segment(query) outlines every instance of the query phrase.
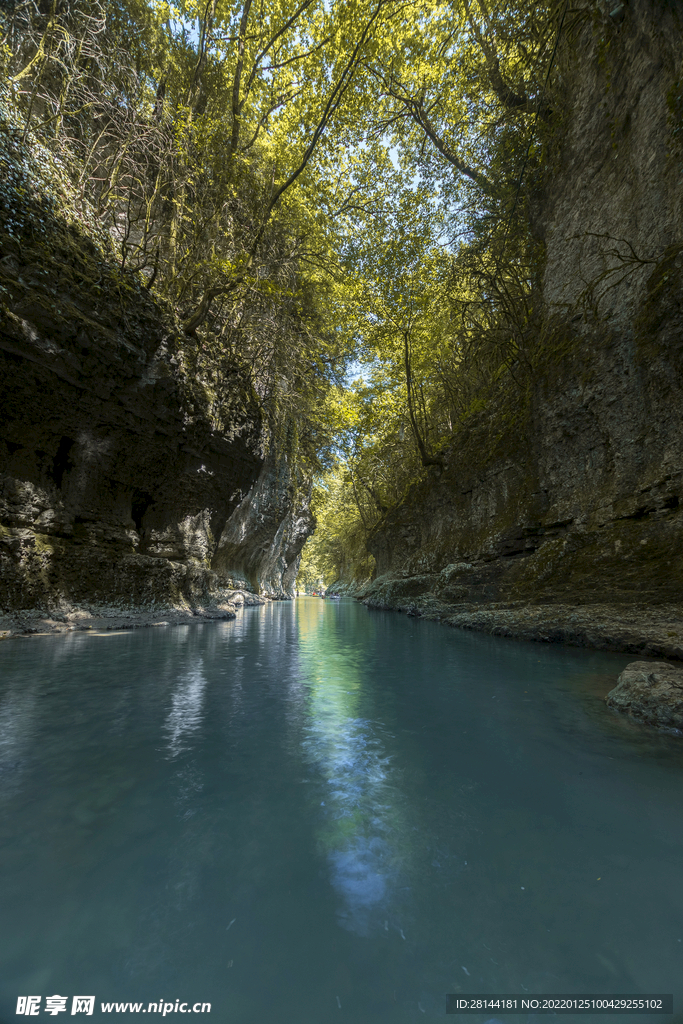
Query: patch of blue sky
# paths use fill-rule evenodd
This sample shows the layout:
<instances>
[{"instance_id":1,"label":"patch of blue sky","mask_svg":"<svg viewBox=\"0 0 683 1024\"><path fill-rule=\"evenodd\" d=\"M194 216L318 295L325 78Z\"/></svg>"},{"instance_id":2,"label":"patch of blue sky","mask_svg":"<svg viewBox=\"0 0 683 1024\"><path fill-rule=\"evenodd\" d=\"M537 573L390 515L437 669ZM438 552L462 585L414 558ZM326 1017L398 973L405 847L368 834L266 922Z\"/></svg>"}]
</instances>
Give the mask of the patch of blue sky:
<instances>
[{"instance_id":1,"label":"patch of blue sky","mask_svg":"<svg viewBox=\"0 0 683 1024\"><path fill-rule=\"evenodd\" d=\"M198 19L188 18L184 16L179 12L177 17L168 16L168 22L172 35L176 38L181 38L195 49L199 43L199 24Z\"/></svg>"},{"instance_id":2,"label":"patch of blue sky","mask_svg":"<svg viewBox=\"0 0 683 1024\"><path fill-rule=\"evenodd\" d=\"M366 362L362 362L358 360L353 360L349 365L345 377L344 385L347 390L360 381L364 384L370 383L373 371L373 366Z\"/></svg>"}]
</instances>

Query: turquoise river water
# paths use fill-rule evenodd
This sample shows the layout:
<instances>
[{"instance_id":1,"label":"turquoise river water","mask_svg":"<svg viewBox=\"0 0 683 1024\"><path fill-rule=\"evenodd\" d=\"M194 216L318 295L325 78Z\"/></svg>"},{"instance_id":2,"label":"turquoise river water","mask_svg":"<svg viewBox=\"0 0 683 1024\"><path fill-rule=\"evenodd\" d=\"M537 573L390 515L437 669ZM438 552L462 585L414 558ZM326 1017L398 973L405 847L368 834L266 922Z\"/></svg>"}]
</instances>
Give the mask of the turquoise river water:
<instances>
[{"instance_id":1,"label":"turquoise river water","mask_svg":"<svg viewBox=\"0 0 683 1024\"><path fill-rule=\"evenodd\" d=\"M603 700L628 656L491 638L342 602L306 598L245 611L234 621L96 635L84 633L10 640L0 645L0 1022L15 1021L19 997L40 996L40 1019L71 1019L74 996L95 996L93 1017L141 1021L209 1003L202 1019L220 1024L328 1024L446 1020L446 993L674 993L674 1022L683 1020L683 742L678 736L657 735L607 710ZM462 1021L528 1021L499 1011L458 1018ZM46 1014L46 998L67 997L63 1013ZM139 1010L101 1010L106 1001L141 1003Z\"/></svg>"}]
</instances>

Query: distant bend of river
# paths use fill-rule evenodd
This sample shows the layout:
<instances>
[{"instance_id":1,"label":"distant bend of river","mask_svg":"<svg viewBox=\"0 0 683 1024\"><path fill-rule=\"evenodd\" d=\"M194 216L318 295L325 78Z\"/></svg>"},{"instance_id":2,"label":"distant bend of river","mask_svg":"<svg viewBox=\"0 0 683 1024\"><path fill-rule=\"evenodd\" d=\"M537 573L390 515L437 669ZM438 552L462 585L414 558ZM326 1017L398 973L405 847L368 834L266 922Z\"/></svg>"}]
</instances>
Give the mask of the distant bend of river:
<instances>
[{"instance_id":1,"label":"distant bend of river","mask_svg":"<svg viewBox=\"0 0 683 1024\"><path fill-rule=\"evenodd\" d=\"M17 998L39 995L41 1020L50 996L67 997L65 1020L75 995L95 996L94 1017L109 1017L101 1003L141 1003L117 1019L148 1021L151 1007L212 1004L208 1019L220 1024L328 1024L446 1020L446 993L672 993L677 1022L683 1009L683 745L680 738L656 734L607 710L602 700L628 656L492 638L341 602L305 598L243 611L236 621L98 635L79 634L11 640L0 645L0 1023L16 1020ZM473 1024L528 1021L501 1010L467 1018Z\"/></svg>"}]
</instances>

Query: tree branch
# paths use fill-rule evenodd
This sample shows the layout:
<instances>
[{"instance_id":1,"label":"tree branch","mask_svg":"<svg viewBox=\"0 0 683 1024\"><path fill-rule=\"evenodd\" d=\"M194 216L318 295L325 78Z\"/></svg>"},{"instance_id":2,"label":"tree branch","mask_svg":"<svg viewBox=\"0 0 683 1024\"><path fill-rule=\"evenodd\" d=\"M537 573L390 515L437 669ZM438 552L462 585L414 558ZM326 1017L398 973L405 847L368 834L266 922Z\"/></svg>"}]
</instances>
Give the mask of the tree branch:
<instances>
[{"instance_id":1,"label":"tree branch","mask_svg":"<svg viewBox=\"0 0 683 1024\"><path fill-rule=\"evenodd\" d=\"M388 0L378 0L373 13L366 23L354 48L329 96L311 139L302 156L300 162L284 182L276 189L267 206L260 226L254 238L242 273L225 284L212 287L206 290L195 312L186 322L183 327L185 334L193 335L207 316L214 299L235 290L245 280L253 265L254 259L273 211L283 194L294 184L306 167L319 141L332 117L340 105L351 82L359 62L360 53L370 31ZM245 11L252 1L246 0ZM246 32L246 21L243 14L243 22Z\"/></svg>"},{"instance_id":2,"label":"tree branch","mask_svg":"<svg viewBox=\"0 0 683 1024\"><path fill-rule=\"evenodd\" d=\"M267 54L275 43L296 21L299 17L311 4L314 0L305 0L294 13L270 39L266 45L258 54L255 59L248 79L245 88L243 97L239 107L240 111L249 95L261 61Z\"/></svg>"},{"instance_id":3,"label":"tree branch","mask_svg":"<svg viewBox=\"0 0 683 1024\"><path fill-rule=\"evenodd\" d=\"M472 15L469 0L463 0L468 21L471 29L484 54L490 85L501 103L509 109L522 109L529 113L537 113L544 118L548 117L549 109L540 109L537 101L531 100L525 91L517 92L505 81L500 68L500 60L494 44L484 37ZM479 5L486 20L491 21L485 0L478 0Z\"/></svg>"},{"instance_id":4,"label":"tree branch","mask_svg":"<svg viewBox=\"0 0 683 1024\"><path fill-rule=\"evenodd\" d=\"M441 155L462 174L470 178L489 194L493 194L495 190L495 185L490 179L467 163L453 151L438 132L429 117L424 105L424 97L415 99L402 89L392 76L388 79L379 71L369 68L370 72L379 79L387 93L401 104L413 119L422 129ZM398 115L393 115L392 122Z\"/></svg>"},{"instance_id":5,"label":"tree branch","mask_svg":"<svg viewBox=\"0 0 683 1024\"><path fill-rule=\"evenodd\" d=\"M230 157L236 153L239 142L240 120L242 105L240 101L241 79L244 61L245 40L248 21L253 0L245 0L240 24L237 62L233 81L232 100L232 128L230 146Z\"/></svg>"}]
</instances>

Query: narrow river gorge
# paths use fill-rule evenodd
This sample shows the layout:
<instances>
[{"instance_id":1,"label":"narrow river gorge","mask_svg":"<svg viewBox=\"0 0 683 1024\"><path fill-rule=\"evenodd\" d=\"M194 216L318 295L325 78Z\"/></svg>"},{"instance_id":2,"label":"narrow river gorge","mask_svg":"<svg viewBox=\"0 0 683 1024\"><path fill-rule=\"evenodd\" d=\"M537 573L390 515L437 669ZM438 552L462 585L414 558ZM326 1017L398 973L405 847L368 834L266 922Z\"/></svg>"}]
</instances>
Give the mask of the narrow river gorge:
<instances>
[{"instance_id":1,"label":"narrow river gorge","mask_svg":"<svg viewBox=\"0 0 683 1024\"><path fill-rule=\"evenodd\" d=\"M0 1024L31 1016L137 1019L199 1012L219 1024L379 1024L459 1018L477 1024L531 1024L534 1007L504 1007L497 996L667 997L667 1020L683 1023L683 5L672 0L0 0ZM465 1017L457 1000L488 996L487 1010ZM659 1015L649 1002L636 1019L649 1024Z\"/></svg>"},{"instance_id":2,"label":"narrow river gorge","mask_svg":"<svg viewBox=\"0 0 683 1024\"><path fill-rule=\"evenodd\" d=\"M607 709L603 698L628 660L626 655L495 638L343 602L301 598L245 610L233 621L108 633L19 638L0 647L0 733L2 889L0 896L0 1021L14 1020L17 993L94 994L96 1017L103 1002L172 1003L211 1003L211 1020L244 1024L442 1020L448 992L674 993L674 1008L683 996L683 751L678 737L652 731ZM471 1020L528 1020L489 1012Z\"/></svg>"}]
</instances>

